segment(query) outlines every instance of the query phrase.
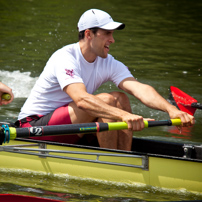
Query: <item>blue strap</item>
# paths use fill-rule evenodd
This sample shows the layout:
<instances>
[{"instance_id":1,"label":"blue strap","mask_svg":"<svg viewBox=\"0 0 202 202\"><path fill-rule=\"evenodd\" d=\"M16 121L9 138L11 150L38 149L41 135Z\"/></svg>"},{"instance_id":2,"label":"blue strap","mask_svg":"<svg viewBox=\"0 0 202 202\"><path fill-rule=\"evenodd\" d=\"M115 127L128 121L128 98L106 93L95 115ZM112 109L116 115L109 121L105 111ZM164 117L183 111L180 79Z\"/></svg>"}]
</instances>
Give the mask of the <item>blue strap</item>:
<instances>
[{"instance_id":1,"label":"blue strap","mask_svg":"<svg viewBox=\"0 0 202 202\"><path fill-rule=\"evenodd\" d=\"M5 133L4 143L7 143L5 142L9 143L10 137L10 131L8 125L2 125L2 128L4 128L4 135Z\"/></svg>"}]
</instances>

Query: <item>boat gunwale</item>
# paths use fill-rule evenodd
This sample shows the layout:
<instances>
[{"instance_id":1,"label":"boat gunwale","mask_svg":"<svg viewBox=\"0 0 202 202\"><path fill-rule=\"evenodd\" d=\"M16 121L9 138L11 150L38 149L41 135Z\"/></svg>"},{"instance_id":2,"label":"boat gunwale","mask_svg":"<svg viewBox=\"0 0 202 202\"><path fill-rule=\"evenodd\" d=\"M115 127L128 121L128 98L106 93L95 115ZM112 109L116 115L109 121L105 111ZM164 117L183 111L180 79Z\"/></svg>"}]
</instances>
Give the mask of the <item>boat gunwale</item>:
<instances>
[{"instance_id":1,"label":"boat gunwale","mask_svg":"<svg viewBox=\"0 0 202 202\"><path fill-rule=\"evenodd\" d=\"M15 141L19 141L36 143L40 144L40 143L52 145L57 146L70 147L82 149L99 150L97 151L112 152L119 153L131 155L138 155L152 157L164 158L171 159L196 162L202 163L202 159L198 159L187 157L182 157L184 156L178 157L180 156L174 156L162 154L158 154L146 152L132 151L127 151L111 149L96 147L84 145L71 144L65 143L56 142L40 140L20 138L16 138ZM154 142L170 144L180 146L183 148L187 144L172 142L163 141L155 140L149 140L149 141ZM132 138L136 140L139 139L144 140L146 139L138 138ZM194 146L202 146L200 145L191 145ZM147 142L148 140L148 139L146 140ZM10 144L9 148L11 146ZM45 149L44 152L46 152ZM96 154L95 152L94 156Z\"/></svg>"}]
</instances>

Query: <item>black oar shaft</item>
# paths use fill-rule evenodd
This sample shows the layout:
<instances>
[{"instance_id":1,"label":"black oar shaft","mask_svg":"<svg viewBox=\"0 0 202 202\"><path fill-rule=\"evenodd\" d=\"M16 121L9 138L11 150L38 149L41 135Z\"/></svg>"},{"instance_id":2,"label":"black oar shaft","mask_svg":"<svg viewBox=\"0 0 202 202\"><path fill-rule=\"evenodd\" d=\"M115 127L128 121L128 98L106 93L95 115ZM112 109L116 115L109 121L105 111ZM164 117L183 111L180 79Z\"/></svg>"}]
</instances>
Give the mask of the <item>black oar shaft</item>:
<instances>
[{"instance_id":1,"label":"black oar shaft","mask_svg":"<svg viewBox=\"0 0 202 202\"><path fill-rule=\"evenodd\" d=\"M202 104L200 103L192 103L191 106L192 107L199 109L202 109Z\"/></svg>"},{"instance_id":2,"label":"black oar shaft","mask_svg":"<svg viewBox=\"0 0 202 202\"><path fill-rule=\"evenodd\" d=\"M26 128L16 128L17 137L25 137L30 136L28 137L37 136L47 136L61 134L68 134L87 133L93 133L97 132L106 131L108 130L108 124L106 123L86 123L82 124L77 124L61 125L45 126L41 126Z\"/></svg>"}]
</instances>

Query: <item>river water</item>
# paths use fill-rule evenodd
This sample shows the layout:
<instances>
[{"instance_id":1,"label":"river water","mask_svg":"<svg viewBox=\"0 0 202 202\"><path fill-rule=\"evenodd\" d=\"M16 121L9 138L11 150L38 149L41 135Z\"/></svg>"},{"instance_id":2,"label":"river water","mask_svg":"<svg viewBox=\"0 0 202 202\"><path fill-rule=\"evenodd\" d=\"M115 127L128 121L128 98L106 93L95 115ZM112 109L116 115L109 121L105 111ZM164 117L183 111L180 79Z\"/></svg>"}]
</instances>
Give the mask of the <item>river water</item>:
<instances>
[{"instance_id":1,"label":"river water","mask_svg":"<svg viewBox=\"0 0 202 202\"><path fill-rule=\"evenodd\" d=\"M66 44L78 42L77 22L81 14L89 8L98 8L111 14L114 20L126 23L126 29L114 32L115 44L111 45L110 54L127 65L135 78L142 82L152 85L167 100L169 93L169 86L176 86L202 103L202 33L202 2L198 0L161 0L136 0L132 1L114 0L105 1L101 0L91 1L71 0L0 0L0 80L12 88L16 99L9 105L1 107L0 121L15 121L22 106L34 84L52 53ZM33 173L28 173L0 171L0 193L12 193L25 194L52 198L67 201L152 201L200 200L202 196L185 192L174 192L147 187L132 186L99 182L85 181L80 179L46 176ZM140 137L201 144L202 140L202 111L197 110L195 114L196 124L191 128L180 133L176 132L175 128L163 127L149 129L133 134ZM168 118L167 114L147 108L138 101L130 96L132 108L134 113L159 120ZM109 92L118 89L111 83L106 83L96 92Z\"/></svg>"}]
</instances>

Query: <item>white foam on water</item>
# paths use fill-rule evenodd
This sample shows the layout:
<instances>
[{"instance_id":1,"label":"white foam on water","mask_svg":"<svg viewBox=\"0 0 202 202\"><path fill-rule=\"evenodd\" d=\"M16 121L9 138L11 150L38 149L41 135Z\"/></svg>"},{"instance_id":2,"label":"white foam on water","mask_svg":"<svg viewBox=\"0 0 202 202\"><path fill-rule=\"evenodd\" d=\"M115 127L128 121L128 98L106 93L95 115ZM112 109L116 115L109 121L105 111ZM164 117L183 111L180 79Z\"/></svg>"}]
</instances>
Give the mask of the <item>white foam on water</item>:
<instances>
[{"instance_id":1,"label":"white foam on water","mask_svg":"<svg viewBox=\"0 0 202 202\"><path fill-rule=\"evenodd\" d=\"M27 98L29 95L35 83L38 78L39 77L31 77L31 72L20 72L19 70L10 72L11 71L8 71L0 70L0 81L5 84L11 88L12 88L15 98Z\"/></svg>"}]
</instances>

